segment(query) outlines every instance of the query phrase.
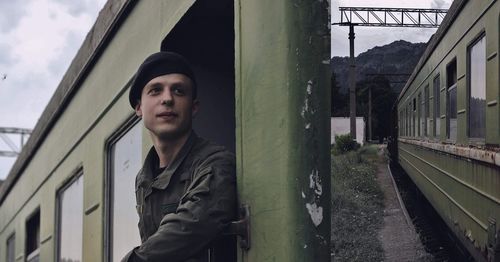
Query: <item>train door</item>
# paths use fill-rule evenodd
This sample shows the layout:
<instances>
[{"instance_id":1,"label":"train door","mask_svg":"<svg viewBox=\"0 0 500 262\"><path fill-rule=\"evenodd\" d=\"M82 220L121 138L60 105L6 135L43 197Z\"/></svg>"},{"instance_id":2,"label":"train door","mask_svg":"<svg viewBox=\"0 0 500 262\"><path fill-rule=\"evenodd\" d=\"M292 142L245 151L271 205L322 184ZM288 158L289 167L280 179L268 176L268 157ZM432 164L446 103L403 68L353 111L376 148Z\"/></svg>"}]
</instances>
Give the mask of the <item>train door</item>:
<instances>
[{"instance_id":1,"label":"train door","mask_svg":"<svg viewBox=\"0 0 500 262\"><path fill-rule=\"evenodd\" d=\"M198 87L197 96L200 103L200 109L193 121L193 128L199 136L224 146L234 153L236 148L235 141L235 68L234 63L235 59L234 50L234 4L232 0L225 0L221 1L196 1L161 43L161 51L171 51L184 55L194 68ZM236 261L236 235L224 237L222 241L217 241L218 245L224 246L211 249L209 261ZM223 250L229 251L223 254L217 254L215 250Z\"/></svg>"}]
</instances>

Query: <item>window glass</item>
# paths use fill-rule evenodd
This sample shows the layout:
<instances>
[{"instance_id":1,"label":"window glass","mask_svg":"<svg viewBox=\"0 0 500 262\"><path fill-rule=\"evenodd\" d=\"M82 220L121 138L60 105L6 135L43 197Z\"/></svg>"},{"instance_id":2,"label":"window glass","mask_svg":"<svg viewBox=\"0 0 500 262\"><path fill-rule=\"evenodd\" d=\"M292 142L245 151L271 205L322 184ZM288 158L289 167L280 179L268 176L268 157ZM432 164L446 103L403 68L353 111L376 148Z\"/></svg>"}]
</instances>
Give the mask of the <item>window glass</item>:
<instances>
[{"instance_id":1,"label":"window glass","mask_svg":"<svg viewBox=\"0 0 500 262\"><path fill-rule=\"evenodd\" d=\"M418 104L419 108L418 110L419 128L419 136L423 136L424 134L424 124L425 122L423 109L424 109L422 98L422 96L420 92L418 95Z\"/></svg>"},{"instance_id":2,"label":"window glass","mask_svg":"<svg viewBox=\"0 0 500 262\"><path fill-rule=\"evenodd\" d=\"M453 88L448 91L448 106L449 110L448 115L448 125L449 127L448 138L452 140L456 140L457 130L457 88Z\"/></svg>"},{"instance_id":3,"label":"window glass","mask_svg":"<svg viewBox=\"0 0 500 262\"><path fill-rule=\"evenodd\" d=\"M64 188L59 194L59 205L58 256L58 261L69 261L76 262L82 260L82 241L83 233L82 235L83 223L83 175L79 175L79 177L68 186Z\"/></svg>"},{"instance_id":4,"label":"window glass","mask_svg":"<svg viewBox=\"0 0 500 262\"><path fill-rule=\"evenodd\" d=\"M405 125L404 135L407 136L408 136L408 115L407 104L404 109L405 121L404 125Z\"/></svg>"},{"instance_id":5,"label":"window glass","mask_svg":"<svg viewBox=\"0 0 500 262\"><path fill-rule=\"evenodd\" d=\"M15 234L13 234L7 239L6 246L6 261L9 262L14 262L15 260Z\"/></svg>"},{"instance_id":6,"label":"window glass","mask_svg":"<svg viewBox=\"0 0 500 262\"><path fill-rule=\"evenodd\" d=\"M440 108L440 75L438 74L434 79L433 83L434 95L433 99L434 101L434 108L433 112L434 124L433 122L434 136L439 139L440 131L440 121L441 117Z\"/></svg>"},{"instance_id":7,"label":"window glass","mask_svg":"<svg viewBox=\"0 0 500 262\"><path fill-rule=\"evenodd\" d=\"M399 131L399 135L401 136L403 135L403 131L404 119L403 110L401 110L400 113Z\"/></svg>"},{"instance_id":8,"label":"window glass","mask_svg":"<svg viewBox=\"0 0 500 262\"><path fill-rule=\"evenodd\" d=\"M29 262L38 262L39 260L40 233L40 213L39 209L36 213L29 218L26 224L26 261Z\"/></svg>"},{"instance_id":9,"label":"window glass","mask_svg":"<svg viewBox=\"0 0 500 262\"><path fill-rule=\"evenodd\" d=\"M409 105L407 105L406 110L406 136L410 136L410 124L411 118L410 114Z\"/></svg>"},{"instance_id":10,"label":"window glass","mask_svg":"<svg viewBox=\"0 0 500 262\"><path fill-rule=\"evenodd\" d=\"M140 245L140 235L137 227L139 219L136 209L135 188L135 178L142 165L142 125L140 121L134 125L129 131L113 144L110 151L112 163L111 166L112 188L111 200L112 202L111 218L112 223L111 227L112 247L111 253L112 261L118 261L134 247Z\"/></svg>"},{"instance_id":11,"label":"window glass","mask_svg":"<svg viewBox=\"0 0 500 262\"><path fill-rule=\"evenodd\" d=\"M456 60L452 61L447 67L447 126L447 138L454 141L456 140L457 130L457 88L456 90L457 84L457 73Z\"/></svg>"},{"instance_id":12,"label":"window glass","mask_svg":"<svg viewBox=\"0 0 500 262\"><path fill-rule=\"evenodd\" d=\"M424 114L425 118L424 129L424 136L428 136L429 131L428 130L430 127L431 120L430 115L429 108L430 110L429 102L430 104L429 89L429 85L425 86L424 93L425 98L424 99Z\"/></svg>"},{"instance_id":13,"label":"window glass","mask_svg":"<svg viewBox=\"0 0 500 262\"><path fill-rule=\"evenodd\" d=\"M484 35L469 49L469 91L469 135L473 138L485 138L485 134L486 124L485 120L486 110L486 56L485 43L486 41Z\"/></svg>"},{"instance_id":14,"label":"window glass","mask_svg":"<svg viewBox=\"0 0 500 262\"><path fill-rule=\"evenodd\" d=\"M413 119L412 123L413 127L412 135L415 137L418 136L417 129L418 125L417 112L417 105L416 98L414 98L413 101L412 106L413 104Z\"/></svg>"}]
</instances>

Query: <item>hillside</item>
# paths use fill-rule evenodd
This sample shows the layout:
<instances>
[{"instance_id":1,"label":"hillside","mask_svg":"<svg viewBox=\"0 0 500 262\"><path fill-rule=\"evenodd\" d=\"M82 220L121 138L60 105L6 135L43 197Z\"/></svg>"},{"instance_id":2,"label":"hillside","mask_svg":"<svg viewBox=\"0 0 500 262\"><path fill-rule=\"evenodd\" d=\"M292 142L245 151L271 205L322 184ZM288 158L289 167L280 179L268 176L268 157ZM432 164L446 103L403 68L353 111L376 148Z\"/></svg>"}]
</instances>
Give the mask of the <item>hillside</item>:
<instances>
[{"instance_id":1,"label":"hillside","mask_svg":"<svg viewBox=\"0 0 500 262\"><path fill-rule=\"evenodd\" d=\"M403 40L399 40L384 46L378 46L368 50L360 54L356 57L356 82L360 82L368 78L367 74L372 74L376 73L381 74L393 73L402 74L411 74L414 68L418 62L426 47L426 43L411 43ZM336 80L340 87L340 92L347 93L348 83L349 57L333 57L331 60L331 67L336 76ZM398 76L387 77L389 81L406 82L409 75L397 77ZM399 93L404 85L404 83L391 83L391 88L395 93Z\"/></svg>"}]
</instances>

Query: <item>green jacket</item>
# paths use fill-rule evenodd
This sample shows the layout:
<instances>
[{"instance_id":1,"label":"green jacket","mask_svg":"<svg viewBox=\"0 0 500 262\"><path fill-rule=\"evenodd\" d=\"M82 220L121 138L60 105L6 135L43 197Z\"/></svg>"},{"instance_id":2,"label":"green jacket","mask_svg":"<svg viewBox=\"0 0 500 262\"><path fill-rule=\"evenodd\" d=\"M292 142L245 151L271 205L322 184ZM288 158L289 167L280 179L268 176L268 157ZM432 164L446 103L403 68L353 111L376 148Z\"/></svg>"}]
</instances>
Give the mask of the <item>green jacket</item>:
<instances>
[{"instance_id":1,"label":"green jacket","mask_svg":"<svg viewBox=\"0 0 500 262\"><path fill-rule=\"evenodd\" d=\"M149 152L143 167L139 172L136 178L136 190L137 210L140 218L139 227L142 244L131 251L122 261L165 261L169 262L186 261L192 262L213 261L233 261L235 257L235 243L234 238L223 237L221 232L229 223L236 218L236 191L235 156L222 146L218 146L196 136L193 131L187 141L171 164L154 179L153 172L158 166L158 157L153 147Z\"/></svg>"}]
</instances>

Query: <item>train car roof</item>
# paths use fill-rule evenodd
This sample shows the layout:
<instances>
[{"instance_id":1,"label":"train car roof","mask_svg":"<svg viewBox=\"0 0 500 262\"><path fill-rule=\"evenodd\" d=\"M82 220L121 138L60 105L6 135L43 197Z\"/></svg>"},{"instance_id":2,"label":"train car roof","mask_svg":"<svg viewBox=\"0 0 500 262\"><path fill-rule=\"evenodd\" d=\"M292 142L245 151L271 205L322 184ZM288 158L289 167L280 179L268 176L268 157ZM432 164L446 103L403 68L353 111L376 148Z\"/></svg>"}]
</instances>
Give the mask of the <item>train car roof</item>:
<instances>
[{"instance_id":1,"label":"train car roof","mask_svg":"<svg viewBox=\"0 0 500 262\"><path fill-rule=\"evenodd\" d=\"M44 140L80 87L83 81L91 70L103 51L127 16L132 9L137 0L114 0L112 1L107 1L97 17L96 21L88 33L85 39L58 86L35 126L31 135L11 169L6 179L0 186L0 206L34 156Z\"/></svg>"},{"instance_id":2,"label":"train car roof","mask_svg":"<svg viewBox=\"0 0 500 262\"><path fill-rule=\"evenodd\" d=\"M463 8L468 1L469 0L454 0L441 24L437 31L431 38L428 43L427 47L416 66L398 97L396 101L394 106L396 106L418 74L431 55L455 20L460 13Z\"/></svg>"}]
</instances>

